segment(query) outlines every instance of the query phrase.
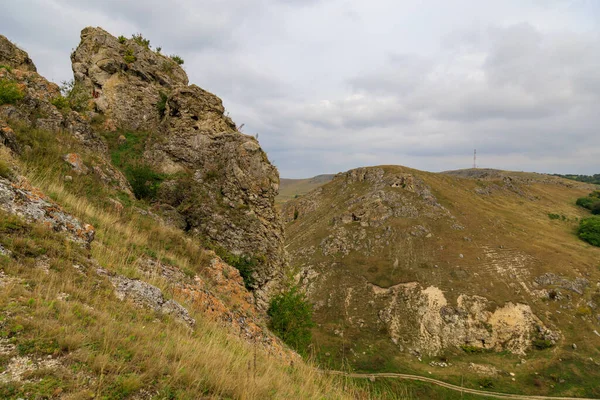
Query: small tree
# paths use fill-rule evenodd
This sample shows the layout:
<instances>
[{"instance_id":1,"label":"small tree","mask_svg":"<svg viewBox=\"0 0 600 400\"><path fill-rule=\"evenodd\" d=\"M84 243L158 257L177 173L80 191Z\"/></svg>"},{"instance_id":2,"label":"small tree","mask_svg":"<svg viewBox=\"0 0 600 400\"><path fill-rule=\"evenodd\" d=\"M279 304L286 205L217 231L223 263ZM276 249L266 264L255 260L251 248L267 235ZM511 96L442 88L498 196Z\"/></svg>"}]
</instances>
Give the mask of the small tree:
<instances>
[{"instance_id":1,"label":"small tree","mask_svg":"<svg viewBox=\"0 0 600 400\"><path fill-rule=\"evenodd\" d=\"M308 302L304 294L295 286L290 289L274 297L271 302L268 311L270 318L270 329L287 344L300 353L305 355L312 338L311 328L315 325L312 319L313 313L312 305Z\"/></svg>"},{"instance_id":2,"label":"small tree","mask_svg":"<svg viewBox=\"0 0 600 400\"><path fill-rule=\"evenodd\" d=\"M600 217L592 217L581 220L580 225L578 230L578 234L581 239L595 246L600 247Z\"/></svg>"}]
</instances>

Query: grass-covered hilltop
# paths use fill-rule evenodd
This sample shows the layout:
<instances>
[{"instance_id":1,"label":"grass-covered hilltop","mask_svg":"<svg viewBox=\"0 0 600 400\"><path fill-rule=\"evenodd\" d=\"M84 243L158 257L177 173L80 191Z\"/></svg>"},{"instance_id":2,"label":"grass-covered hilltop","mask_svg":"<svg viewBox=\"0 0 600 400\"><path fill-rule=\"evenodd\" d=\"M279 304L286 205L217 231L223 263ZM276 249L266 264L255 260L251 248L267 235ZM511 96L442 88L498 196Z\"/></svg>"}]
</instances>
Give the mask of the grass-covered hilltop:
<instances>
[{"instance_id":1,"label":"grass-covered hilltop","mask_svg":"<svg viewBox=\"0 0 600 400\"><path fill-rule=\"evenodd\" d=\"M182 58L152 46L143 35L114 36L99 27L83 29L80 43L71 55L73 79L59 86L42 77L28 54L0 35L0 399L478 399L487 391L570 397L600 397L600 227L598 186L547 175L485 170L466 170L435 174L397 166L368 167L304 180L282 180L255 137L241 133L218 97L189 82Z\"/></svg>"}]
</instances>

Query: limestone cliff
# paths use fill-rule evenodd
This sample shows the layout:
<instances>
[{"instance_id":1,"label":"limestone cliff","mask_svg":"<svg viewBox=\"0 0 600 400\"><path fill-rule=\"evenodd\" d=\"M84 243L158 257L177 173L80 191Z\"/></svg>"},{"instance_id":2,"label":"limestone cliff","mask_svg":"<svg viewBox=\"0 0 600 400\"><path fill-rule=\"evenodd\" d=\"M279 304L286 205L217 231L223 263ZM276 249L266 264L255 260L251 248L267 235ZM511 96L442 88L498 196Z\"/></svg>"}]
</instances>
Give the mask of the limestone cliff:
<instances>
[{"instance_id":1,"label":"limestone cliff","mask_svg":"<svg viewBox=\"0 0 600 400\"><path fill-rule=\"evenodd\" d=\"M127 130L144 130L151 133L145 145L144 158L148 164L168 177L159 190L159 201L172 207L183 217L186 230L208 239L212 243L239 257L249 260L253 270L250 285L254 288L262 306L266 305L267 288L281 272L285 263L282 226L274 206L274 199L278 192L279 178L276 168L271 164L255 138L240 133L231 119L224 114L224 108L219 98L195 85L188 86L188 76L177 63L133 39L116 38L100 28L85 28L81 35L81 43L72 55L75 82L93 94L93 102L96 111L107 117L105 126Z\"/></svg>"}]
</instances>

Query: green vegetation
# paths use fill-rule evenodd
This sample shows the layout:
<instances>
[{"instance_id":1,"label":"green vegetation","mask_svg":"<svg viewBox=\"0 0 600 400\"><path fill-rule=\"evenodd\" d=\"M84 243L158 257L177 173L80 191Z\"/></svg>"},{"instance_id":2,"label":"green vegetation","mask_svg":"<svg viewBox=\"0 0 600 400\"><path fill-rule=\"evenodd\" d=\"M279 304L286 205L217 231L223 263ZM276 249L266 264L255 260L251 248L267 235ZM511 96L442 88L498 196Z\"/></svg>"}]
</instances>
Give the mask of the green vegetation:
<instances>
[{"instance_id":1,"label":"green vegetation","mask_svg":"<svg viewBox=\"0 0 600 400\"><path fill-rule=\"evenodd\" d=\"M4 65L1 65L0 63L0 69L4 69L8 71L8 72L12 72L12 67Z\"/></svg>"},{"instance_id":2,"label":"green vegetation","mask_svg":"<svg viewBox=\"0 0 600 400\"><path fill-rule=\"evenodd\" d=\"M595 191L591 193L586 197L577 198L576 205L585 208L589 210L594 214L600 214L600 191Z\"/></svg>"},{"instance_id":3,"label":"green vegetation","mask_svg":"<svg viewBox=\"0 0 600 400\"><path fill-rule=\"evenodd\" d=\"M156 105L158 111L161 118L164 117L165 114L168 97L166 93L161 91L159 94L160 98Z\"/></svg>"},{"instance_id":4,"label":"green vegetation","mask_svg":"<svg viewBox=\"0 0 600 400\"><path fill-rule=\"evenodd\" d=\"M236 268L240 272L240 276L243 278L246 289L250 290L254 290L255 280L253 276L253 273L259 263L264 263L265 262L264 258L255 257L251 257L243 255L235 255L229 252L225 249L219 246L212 246L208 245L208 247L212 247L219 257L228 264Z\"/></svg>"},{"instance_id":5,"label":"green vegetation","mask_svg":"<svg viewBox=\"0 0 600 400\"><path fill-rule=\"evenodd\" d=\"M553 345L551 341L546 339L538 338L539 339L534 339L532 342L533 347L538 350L542 350L547 349L553 347Z\"/></svg>"},{"instance_id":6,"label":"green vegetation","mask_svg":"<svg viewBox=\"0 0 600 400\"><path fill-rule=\"evenodd\" d=\"M157 54L160 54L162 50L162 47L159 46L158 48L157 46L155 50Z\"/></svg>"},{"instance_id":7,"label":"green vegetation","mask_svg":"<svg viewBox=\"0 0 600 400\"><path fill-rule=\"evenodd\" d=\"M600 186L600 174L588 175L581 175L569 174L565 175L555 174L555 176L560 176L560 177L568 179L586 183L599 184Z\"/></svg>"},{"instance_id":8,"label":"green vegetation","mask_svg":"<svg viewBox=\"0 0 600 400\"><path fill-rule=\"evenodd\" d=\"M270 318L270 328L275 333L287 344L293 348L301 354L306 355L312 339L311 328L315 325L312 319L313 310L311 305L307 300L304 294L296 287L292 288L274 297L271 302L268 311Z\"/></svg>"},{"instance_id":9,"label":"green vegetation","mask_svg":"<svg viewBox=\"0 0 600 400\"><path fill-rule=\"evenodd\" d=\"M600 247L600 217L592 217L581 220L580 225L578 229L578 236L583 240L595 246Z\"/></svg>"},{"instance_id":10,"label":"green vegetation","mask_svg":"<svg viewBox=\"0 0 600 400\"><path fill-rule=\"evenodd\" d=\"M129 64L130 64L136 61L137 58L136 57L132 49L127 49L124 56L124 61Z\"/></svg>"},{"instance_id":11,"label":"green vegetation","mask_svg":"<svg viewBox=\"0 0 600 400\"><path fill-rule=\"evenodd\" d=\"M158 190L162 182L165 180L166 176L157 172L149 165L143 161L142 156L148 134L145 132L129 132L118 131L104 133L104 138L107 140L113 165L121 170L125 175L131 185L134 194L137 199L153 201L157 198ZM118 140L122 135L126 139Z\"/></svg>"},{"instance_id":12,"label":"green vegetation","mask_svg":"<svg viewBox=\"0 0 600 400\"><path fill-rule=\"evenodd\" d=\"M119 43L123 44L126 43L127 40L125 36L121 35L118 38Z\"/></svg>"},{"instance_id":13,"label":"green vegetation","mask_svg":"<svg viewBox=\"0 0 600 400\"><path fill-rule=\"evenodd\" d=\"M7 161L1 158L0 159L0 177L8 179L10 179L13 177L13 173L12 169Z\"/></svg>"},{"instance_id":14,"label":"green vegetation","mask_svg":"<svg viewBox=\"0 0 600 400\"><path fill-rule=\"evenodd\" d=\"M169 57L179 65L183 65L184 63L184 61L180 56L176 55L172 55Z\"/></svg>"},{"instance_id":15,"label":"green vegetation","mask_svg":"<svg viewBox=\"0 0 600 400\"><path fill-rule=\"evenodd\" d=\"M63 81L60 87L61 95L58 97L52 100L52 104L61 109L69 108L78 112L83 112L89 110L90 106L90 101L92 97L86 87L82 84L73 80Z\"/></svg>"},{"instance_id":16,"label":"green vegetation","mask_svg":"<svg viewBox=\"0 0 600 400\"><path fill-rule=\"evenodd\" d=\"M482 353L486 352L486 349L479 347L468 345L462 345L461 348L465 353L470 354Z\"/></svg>"},{"instance_id":17,"label":"green vegetation","mask_svg":"<svg viewBox=\"0 0 600 400\"><path fill-rule=\"evenodd\" d=\"M143 37L142 33L132 34L132 40L133 40L138 44L147 48L148 50L150 47L150 40Z\"/></svg>"},{"instance_id":18,"label":"green vegetation","mask_svg":"<svg viewBox=\"0 0 600 400\"><path fill-rule=\"evenodd\" d=\"M24 98L24 96L21 90L18 85L14 82L7 79L0 79L0 105L9 104L13 104Z\"/></svg>"}]
</instances>

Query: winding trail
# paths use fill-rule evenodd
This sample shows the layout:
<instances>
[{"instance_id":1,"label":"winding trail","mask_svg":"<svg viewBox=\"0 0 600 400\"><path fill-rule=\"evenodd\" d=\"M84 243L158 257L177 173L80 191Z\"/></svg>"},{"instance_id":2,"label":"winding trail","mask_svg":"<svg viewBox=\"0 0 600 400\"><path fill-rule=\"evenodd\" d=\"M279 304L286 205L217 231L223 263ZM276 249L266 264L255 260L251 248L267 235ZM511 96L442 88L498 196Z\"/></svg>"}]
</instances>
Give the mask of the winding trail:
<instances>
[{"instance_id":1,"label":"winding trail","mask_svg":"<svg viewBox=\"0 0 600 400\"><path fill-rule=\"evenodd\" d=\"M366 378L370 379L381 378L393 378L417 381L429 383L459 392L500 399L531 400L599 400L597 399L586 398L541 396L531 395L523 395L504 393L486 391L462 387L455 385L431 378L417 375L394 373L347 373L340 371L327 370L321 372L333 375L338 375L353 378Z\"/></svg>"}]
</instances>

